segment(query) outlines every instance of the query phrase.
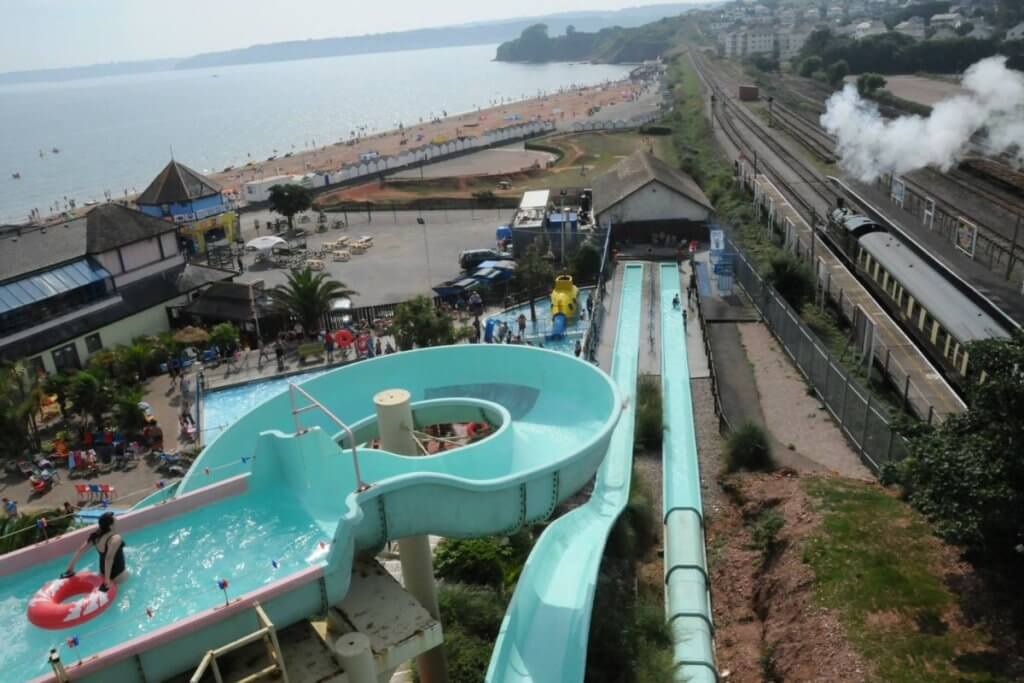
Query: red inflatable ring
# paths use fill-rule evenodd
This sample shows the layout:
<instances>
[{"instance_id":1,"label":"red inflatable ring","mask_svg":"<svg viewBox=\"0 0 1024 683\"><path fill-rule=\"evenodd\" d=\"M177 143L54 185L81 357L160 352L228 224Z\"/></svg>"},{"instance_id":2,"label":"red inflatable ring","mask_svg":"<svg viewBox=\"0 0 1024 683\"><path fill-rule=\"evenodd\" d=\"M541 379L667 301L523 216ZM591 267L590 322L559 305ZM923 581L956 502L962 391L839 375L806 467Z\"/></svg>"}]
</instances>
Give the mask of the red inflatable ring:
<instances>
[{"instance_id":1,"label":"red inflatable ring","mask_svg":"<svg viewBox=\"0 0 1024 683\"><path fill-rule=\"evenodd\" d=\"M66 579L59 579L46 583L30 600L27 611L28 620L37 627L56 630L70 628L88 621L103 613L115 599L118 586L112 582L108 584L108 592L98 590L104 580L100 575L90 572L83 572ZM64 602L74 596L82 596L75 600Z\"/></svg>"},{"instance_id":2,"label":"red inflatable ring","mask_svg":"<svg viewBox=\"0 0 1024 683\"><path fill-rule=\"evenodd\" d=\"M348 329L342 329L335 332L334 335L336 344L340 347L347 347L351 345L354 339L353 335Z\"/></svg>"}]
</instances>

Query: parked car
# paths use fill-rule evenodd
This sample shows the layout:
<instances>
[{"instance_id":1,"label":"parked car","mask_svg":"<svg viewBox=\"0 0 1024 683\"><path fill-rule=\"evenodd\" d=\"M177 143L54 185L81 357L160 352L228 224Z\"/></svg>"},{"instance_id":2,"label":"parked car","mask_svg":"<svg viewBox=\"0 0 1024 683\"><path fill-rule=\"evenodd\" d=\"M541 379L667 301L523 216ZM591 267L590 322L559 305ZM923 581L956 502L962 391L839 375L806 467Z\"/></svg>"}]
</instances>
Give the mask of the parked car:
<instances>
[{"instance_id":1,"label":"parked car","mask_svg":"<svg viewBox=\"0 0 1024 683\"><path fill-rule=\"evenodd\" d=\"M491 260L500 260L508 256L494 249L473 249L462 251L459 256L459 262L460 268L464 271L471 271L477 268L480 263Z\"/></svg>"}]
</instances>

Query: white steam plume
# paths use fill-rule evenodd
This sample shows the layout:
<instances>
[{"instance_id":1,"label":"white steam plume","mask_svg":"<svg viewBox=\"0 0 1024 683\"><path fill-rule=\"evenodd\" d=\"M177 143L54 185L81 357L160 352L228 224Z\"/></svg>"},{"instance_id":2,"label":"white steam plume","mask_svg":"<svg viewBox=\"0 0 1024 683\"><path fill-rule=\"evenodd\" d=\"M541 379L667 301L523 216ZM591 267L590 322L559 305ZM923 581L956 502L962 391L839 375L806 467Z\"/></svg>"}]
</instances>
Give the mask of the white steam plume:
<instances>
[{"instance_id":1,"label":"white steam plume","mask_svg":"<svg viewBox=\"0 0 1024 683\"><path fill-rule=\"evenodd\" d=\"M934 166L946 171L962 157L973 134L983 128L987 129L989 154L1011 153L1017 166L1024 165L1024 74L1007 68L1005 57L997 56L982 60L967 69L961 82L968 93L943 100L934 105L930 117L906 116L891 120L883 120L875 104L861 99L854 87L849 84L829 98L826 111L820 118L821 125L836 138L842 168L865 182L887 173L902 174L926 166Z\"/></svg>"}]
</instances>

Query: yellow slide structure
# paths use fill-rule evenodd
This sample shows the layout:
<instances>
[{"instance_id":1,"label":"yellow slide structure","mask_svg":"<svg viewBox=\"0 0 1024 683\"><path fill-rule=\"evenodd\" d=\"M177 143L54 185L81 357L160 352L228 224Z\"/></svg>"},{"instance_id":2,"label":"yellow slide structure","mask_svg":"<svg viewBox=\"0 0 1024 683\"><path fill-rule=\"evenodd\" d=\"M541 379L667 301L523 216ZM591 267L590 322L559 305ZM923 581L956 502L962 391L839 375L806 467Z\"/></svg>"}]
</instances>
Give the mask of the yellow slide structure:
<instances>
[{"instance_id":1,"label":"yellow slide structure","mask_svg":"<svg viewBox=\"0 0 1024 683\"><path fill-rule=\"evenodd\" d=\"M558 338L564 335L568 322L575 319L578 311L578 287L574 284L571 275L561 275L556 278L554 286L550 296L551 302L552 326L550 337Z\"/></svg>"}]
</instances>

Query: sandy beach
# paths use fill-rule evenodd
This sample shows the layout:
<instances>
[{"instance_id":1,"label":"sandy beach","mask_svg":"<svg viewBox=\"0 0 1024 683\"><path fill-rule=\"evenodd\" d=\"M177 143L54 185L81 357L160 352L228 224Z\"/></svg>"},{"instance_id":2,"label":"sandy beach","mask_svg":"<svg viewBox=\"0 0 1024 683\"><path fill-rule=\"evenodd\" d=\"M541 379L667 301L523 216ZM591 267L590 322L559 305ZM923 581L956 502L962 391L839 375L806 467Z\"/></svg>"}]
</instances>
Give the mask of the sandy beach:
<instances>
[{"instance_id":1,"label":"sandy beach","mask_svg":"<svg viewBox=\"0 0 1024 683\"><path fill-rule=\"evenodd\" d=\"M513 102L421 123L367 137L357 138L352 144L341 142L306 151L295 152L292 156L254 162L244 167L209 175L228 191L238 192L245 182L266 177L321 171L332 171L358 160L360 153L373 150L383 156L398 154L402 149L422 146L436 139L453 139L459 136L476 137L485 131L535 119L550 120L559 125L585 119L593 107L605 107L635 97L641 90L640 86L627 80L561 92Z\"/></svg>"}]
</instances>

